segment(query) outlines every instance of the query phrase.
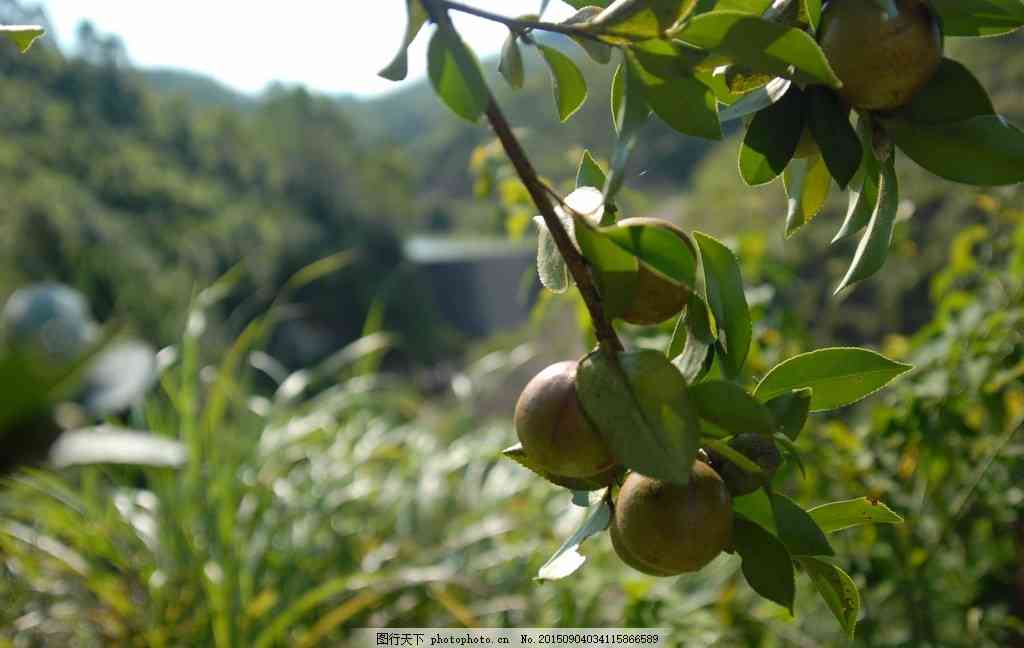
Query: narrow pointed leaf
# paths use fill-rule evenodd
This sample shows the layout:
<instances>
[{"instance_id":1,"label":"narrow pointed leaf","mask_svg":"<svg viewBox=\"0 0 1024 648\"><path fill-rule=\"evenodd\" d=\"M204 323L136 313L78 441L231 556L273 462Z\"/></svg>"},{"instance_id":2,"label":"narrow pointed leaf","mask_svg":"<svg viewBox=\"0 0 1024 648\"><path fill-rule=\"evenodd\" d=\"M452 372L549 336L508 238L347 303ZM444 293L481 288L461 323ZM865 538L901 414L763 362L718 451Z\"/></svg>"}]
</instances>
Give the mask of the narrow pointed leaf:
<instances>
[{"instance_id":1,"label":"narrow pointed leaf","mask_svg":"<svg viewBox=\"0 0 1024 648\"><path fill-rule=\"evenodd\" d=\"M686 309L684 322L686 338L681 353L673 358L672 362L680 371L687 383L691 385L697 382L710 371L715 353L715 338L711 328L707 305L698 294L691 292Z\"/></svg>"},{"instance_id":2,"label":"narrow pointed leaf","mask_svg":"<svg viewBox=\"0 0 1024 648\"><path fill-rule=\"evenodd\" d=\"M676 76L664 78L653 75L641 66L635 56L629 56L627 60L632 70L642 85L646 102L651 110L673 129L683 134L715 140L721 139L722 134L717 112L717 101L710 89L693 76Z\"/></svg>"},{"instance_id":3,"label":"narrow pointed leaf","mask_svg":"<svg viewBox=\"0 0 1024 648\"><path fill-rule=\"evenodd\" d=\"M582 492L600 490L608 483L602 479L576 478L554 475L546 471L535 463L532 458L527 455L521 444L517 444L502 451L502 455L526 468L537 475L543 478L552 484L573 490Z\"/></svg>"},{"instance_id":4,"label":"narrow pointed leaf","mask_svg":"<svg viewBox=\"0 0 1024 648\"><path fill-rule=\"evenodd\" d=\"M719 117L722 124L732 121L760 111L777 102L788 92L792 83L789 79L776 78L765 86L744 95L733 103L719 112Z\"/></svg>"},{"instance_id":5,"label":"narrow pointed leaf","mask_svg":"<svg viewBox=\"0 0 1024 648\"><path fill-rule=\"evenodd\" d=\"M718 332L718 341L724 351L721 358L724 371L728 377L735 377L740 374L747 357L751 341L752 331L749 309L746 299L739 264L731 250L721 242L708 235L697 232L694 236L700 249L704 273L707 302L716 320Z\"/></svg>"},{"instance_id":6,"label":"narrow pointed leaf","mask_svg":"<svg viewBox=\"0 0 1024 648\"><path fill-rule=\"evenodd\" d=\"M832 556L834 552L827 539L824 532L813 518L790 498L774 492L771 496L771 503L778 535L792 556L812 556L817 555Z\"/></svg>"},{"instance_id":7,"label":"narrow pointed leaf","mask_svg":"<svg viewBox=\"0 0 1024 648\"><path fill-rule=\"evenodd\" d=\"M742 178L750 187L769 183L782 173L793 157L804 127L803 93L797 86L791 86L785 96L777 102L757 113L751 122L740 148L739 165Z\"/></svg>"},{"instance_id":8,"label":"narrow pointed leaf","mask_svg":"<svg viewBox=\"0 0 1024 648\"><path fill-rule=\"evenodd\" d=\"M795 574L792 559L782 542L774 535L758 524L747 519L741 515L734 515L733 539L736 550L742 559L742 571L748 583L760 595L786 608L792 615L795 593Z\"/></svg>"},{"instance_id":9,"label":"narrow pointed leaf","mask_svg":"<svg viewBox=\"0 0 1024 648\"><path fill-rule=\"evenodd\" d=\"M432 37L428 50L428 74L435 91L445 104L457 115L471 122L476 122L485 111L490 96L477 59L452 29L440 25Z\"/></svg>"},{"instance_id":10,"label":"narrow pointed leaf","mask_svg":"<svg viewBox=\"0 0 1024 648\"><path fill-rule=\"evenodd\" d=\"M883 165L879 191L878 203L859 244L847 273L835 291L837 293L851 285L870 277L882 268L889 253L899 202L898 181L895 168L895 155L892 155Z\"/></svg>"},{"instance_id":11,"label":"narrow pointed leaf","mask_svg":"<svg viewBox=\"0 0 1024 648\"><path fill-rule=\"evenodd\" d=\"M578 167L575 184L576 188L585 187L603 187L606 181L606 173L592 156L589 150L584 150L580 163Z\"/></svg>"},{"instance_id":12,"label":"narrow pointed leaf","mask_svg":"<svg viewBox=\"0 0 1024 648\"><path fill-rule=\"evenodd\" d=\"M658 38L662 36L695 8L698 0L616 0L588 23L588 30L592 33L597 34L609 42L619 44Z\"/></svg>"},{"instance_id":13,"label":"narrow pointed leaf","mask_svg":"<svg viewBox=\"0 0 1024 648\"><path fill-rule=\"evenodd\" d=\"M978 116L995 114L995 109L987 92L978 79L963 64L948 58L944 58L935 74L926 86L916 94L909 104L899 110L899 116L914 123L935 124L961 121Z\"/></svg>"},{"instance_id":14,"label":"narrow pointed leaf","mask_svg":"<svg viewBox=\"0 0 1024 648\"><path fill-rule=\"evenodd\" d=\"M514 33L510 33L503 44L499 66L499 71L508 84L515 89L521 89L524 83L524 67L521 49L518 43L518 36Z\"/></svg>"},{"instance_id":15,"label":"narrow pointed leaf","mask_svg":"<svg viewBox=\"0 0 1024 648\"><path fill-rule=\"evenodd\" d=\"M406 78L408 71L408 49L426 21L428 17L427 13L423 7L420 0L406 0L407 12L407 24L402 43L394 59L383 69L378 73L381 77L393 81L400 81Z\"/></svg>"},{"instance_id":16,"label":"narrow pointed leaf","mask_svg":"<svg viewBox=\"0 0 1024 648\"><path fill-rule=\"evenodd\" d=\"M850 347L835 347L822 349L794 356L773 367L755 388L754 395L763 402L790 391L806 388L813 389L810 407L811 411L823 411L838 408L858 401L880 389L897 377L911 369L910 365L897 362L870 350Z\"/></svg>"},{"instance_id":17,"label":"narrow pointed leaf","mask_svg":"<svg viewBox=\"0 0 1024 648\"><path fill-rule=\"evenodd\" d=\"M862 159L860 168L850 187L847 214L839 230L832 240L833 245L861 231L870 221L878 202L881 180L881 166L875 155L871 142L872 138L872 127L869 119L862 117L859 122L857 130L862 143Z\"/></svg>"},{"instance_id":18,"label":"narrow pointed leaf","mask_svg":"<svg viewBox=\"0 0 1024 648\"><path fill-rule=\"evenodd\" d=\"M810 509L808 513L825 533L831 533L861 525L882 523L899 524L903 523L903 518L894 512L883 503L865 498L858 498L824 504Z\"/></svg>"},{"instance_id":19,"label":"narrow pointed leaf","mask_svg":"<svg viewBox=\"0 0 1024 648\"><path fill-rule=\"evenodd\" d=\"M968 2L961 0L931 0L932 5L941 17L944 35L948 37L962 36L969 37L979 37L996 36L1011 32L1024 25L1024 4L1017 0L972 0Z\"/></svg>"},{"instance_id":20,"label":"narrow pointed leaf","mask_svg":"<svg viewBox=\"0 0 1024 648\"><path fill-rule=\"evenodd\" d=\"M844 108L837 94L830 90L820 86L812 86L807 89L807 123L832 176L841 188L845 189L859 169L863 155L861 142L849 120L848 109Z\"/></svg>"},{"instance_id":21,"label":"narrow pointed leaf","mask_svg":"<svg viewBox=\"0 0 1024 648\"><path fill-rule=\"evenodd\" d=\"M579 110L587 96L587 84L580 70L570 58L558 50L549 46L538 44L537 46L549 68L552 78L555 100L561 122L566 121Z\"/></svg>"},{"instance_id":22,"label":"narrow pointed leaf","mask_svg":"<svg viewBox=\"0 0 1024 648\"><path fill-rule=\"evenodd\" d=\"M817 558L807 557L802 557L798 559L819 593L840 624L846 634L850 639L854 638L856 625L860 612L860 596L855 584L848 574L836 565Z\"/></svg>"},{"instance_id":23,"label":"narrow pointed leaf","mask_svg":"<svg viewBox=\"0 0 1024 648\"><path fill-rule=\"evenodd\" d=\"M784 393L766 401L765 405L771 413L776 427L776 431L795 441L806 423L810 409L812 398L812 391L809 387Z\"/></svg>"},{"instance_id":24,"label":"narrow pointed leaf","mask_svg":"<svg viewBox=\"0 0 1024 648\"><path fill-rule=\"evenodd\" d=\"M783 177L787 198L786 238L790 237L807 224L823 209L831 189L832 177L822 157L816 155L808 158L792 160L787 167Z\"/></svg>"},{"instance_id":25,"label":"narrow pointed leaf","mask_svg":"<svg viewBox=\"0 0 1024 648\"><path fill-rule=\"evenodd\" d=\"M581 525L563 544L556 552L540 569L537 576L537 580L555 580L567 577L576 571L585 562L585 557L578 552L580 546L587 538L602 532L608 528L611 517L611 510L606 500L602 500L598 505L594 506Z\"/></svg>"},{"instance_id":26,"label":"narrow pointed leaf","mask_svg":"<svg viewBox=\"0 0 1024 648\"><path fill-rule=\"evenodd\" d=\"M675 36L684 42L723 55L753 70L780 76L791 76L790 65L796 69L796 76L799 80L810 83L820 83L837 89L842 84L831 68L823 52L811 36L799 29L737 11L716 11L694 16Z\"/></svg>"},{"instance_id":27,"label":"narrow pointed leaf","mask_svg":"<svg viewBox=\"0 0 1024 648\"><path fill-rule=\"evenodd\" d=\"M962 121L933 124L923 124L897 118L884 121L885 126L900 150L922 167L939 176L955 182L979 186L1009 185L1024 182L1024 132L1000 115L980 115Z\"/></svg>"}]
</instances>

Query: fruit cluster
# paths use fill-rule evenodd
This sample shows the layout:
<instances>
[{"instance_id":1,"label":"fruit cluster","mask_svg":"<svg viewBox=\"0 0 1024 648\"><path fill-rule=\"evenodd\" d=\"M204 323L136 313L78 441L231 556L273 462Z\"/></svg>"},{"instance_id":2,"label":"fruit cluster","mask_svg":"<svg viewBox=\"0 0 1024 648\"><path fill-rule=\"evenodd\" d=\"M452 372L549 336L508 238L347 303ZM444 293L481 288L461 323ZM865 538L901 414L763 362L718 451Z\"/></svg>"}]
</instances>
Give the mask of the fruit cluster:
<instances>
[{"instance_id":1,"label":"fruit cluster","mask_svg":"<svg viewBox=\"0 0 1024 648\"><path fill-rule=\"evenodd\" d=\"M753 476L717 452L700 452L685 485L666 482L633 472L626 473L604 439L599 427L602 423L588 419L577 395L576 379L578 363L569 361L553 364L536 375L525 387L515 407L515 428L524 452L549 480L557 484L578 489L583 482L589 490L617 486L610 532L613 548L623 562L640 571L654 576L672 576L701 569L732 543L732 497L751 493L771 478L782 461L773 439L757 433L736 435L728 445L762 468L763 477Z\"/></svg>"}]
</instances>

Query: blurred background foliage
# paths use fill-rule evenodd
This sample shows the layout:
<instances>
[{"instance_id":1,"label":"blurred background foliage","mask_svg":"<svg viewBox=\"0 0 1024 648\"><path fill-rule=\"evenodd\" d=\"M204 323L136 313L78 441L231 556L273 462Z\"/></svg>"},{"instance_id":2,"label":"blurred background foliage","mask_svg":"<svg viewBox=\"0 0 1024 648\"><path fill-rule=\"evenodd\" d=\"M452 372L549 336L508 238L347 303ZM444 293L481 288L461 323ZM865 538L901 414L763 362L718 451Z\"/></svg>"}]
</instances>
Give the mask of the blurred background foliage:
<instances>
[{"instance_id":1,"label":"blurred background foliage","mask_svg":"<svg viewBox=\"0 0 1024 648\"><path fill-rule=\"evenodd\" d=\"M83 26L76 52L61 52L41 41L27 57L0 47L0 298L33 281L59 281L83 291L100 321L115 316L171 358L147 402L112 420L184 442L188 460L181 470L103 466L19 473L0 492L0 646L76 645L233 646L314 645L343 640L353 627L369 625L668 626L679 646L818 646L843 644L830 614L804 584L795 619L748 592L733 557L723 556L698 576L657 581L621 566L603 535L583 545L589 564L567 581L538 584L530 578L583 517L565 492L543 483L497 454L514 440L510 410L521 387L542 365L583 353L579 304L571 297L540 296L528 323L472 339L453 331L402 245L413 235L531 237L522 191L488 150L488 132L452 120L422 83L374 100L326 97L283 86L249 98L195 74L132 69L116 39ZM827 246L845 208L837 199L811 225L784 241L782 187L747 190L737 175L735 138L716 144L679 137L651 124L635 157L625 212L656 215L727 238L741 257L757 321L751 366L756 373L799 351L825 345L864 344L916 365L917 370L881 394L835 416L814 417L800 439L807 477L787 464L778 485L805 505L865 495L879 497L907 518L906 525L853 530L834 539L838 556L862 589L864 613L856 646L1024 646L1024 463L1024 191L973 189L941 182L904 161L902 218L884 274L837 298L830 296L853 249ZM527 91L500 96L542 173L568 190L581 149L609 150L608 71L576 57L592 84L590 101L568 125L558 125L545 72L529 65ZM989 88L999 111L1024 122L1024 35L950 44ZM2 0L0 23L46 22L36 9ZM634 343L655 346L671 331L629 329Z\"/></svg>"}]
</instances>

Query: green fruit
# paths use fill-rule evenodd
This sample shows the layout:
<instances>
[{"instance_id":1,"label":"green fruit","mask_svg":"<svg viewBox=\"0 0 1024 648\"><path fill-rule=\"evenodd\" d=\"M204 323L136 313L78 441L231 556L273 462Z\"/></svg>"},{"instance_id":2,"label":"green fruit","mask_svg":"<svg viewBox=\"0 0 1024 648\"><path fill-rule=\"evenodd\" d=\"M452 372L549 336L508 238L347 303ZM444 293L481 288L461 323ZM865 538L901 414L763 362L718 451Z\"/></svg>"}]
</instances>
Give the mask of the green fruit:
<instances>
[{"instance_id":1,"label":"green fruit","mask_svg":"<svg viewBox=\"0 0 1024 648\"><path fill-rule=\"evenodd\" d=\"M610 529L614 550L625 563L645 573L660 576L668 576L697 571L716 557L730 543L732 524L731 497L721 477L707 464L696 461L689 482L686 486L664 482L635 473L628 475L619 492Z\"/></svg>"},{"instance_id":2,"label":"green fruit","mask_svg":"<svg viewBox=\"0 0 1024 648\"><path fill-rule=\"evenodd\" d=\"M526 385L516 405L514 421L517 434L525 452L536 465L552 475L573 478L593 478L605 474L613 475L616 462L608 447L595 428L586 418L577 399L575 382L578 363L567 361L549 366L538 374Z\"/></svg>"},{"instance_id":3,"label":"green fruit","mask_svg":"<svg viewBox=\"0 0 1024 648\"><path fill-rule=\"evenodd\" d=\"M714 451L709 452L711 464L720 474L732 496L736 497L752 493L772 479L782 462L781 455L773 440L765 435L754 433L739 434L728 443L730 447L753 461L764 471L765 477L759 477L746 471Z\"/></svg>"},{"instance_id":4,"label":"green fruit","mask_svg":"<svg viewBox=\"0 0 1024 648\"><path fill-rule=\"evenodd\" d=\"M824 7L818 33L818 40L836 74L843 83L838 93L850 104L859 109L886 111L898 108L906 104L925 86L935 73L942 58L943 40L937 16L925 0L894 0L899 13L892 18L877 4L868 0L833 0Z\"/></svg>"},{"instance_id":5,"label":"green fruit","mask_svg":"<svg viewBox=\"0 0 1024 648\"><path fill-rule=\"evenodd\" d=\"M622 319L632 324L645 325L658 324L678 314L686 303L689 296L688 288L675 284L640 264L635 280L628 282L629 295L610 295L606 301L610 304L616 304L608 316ZM689 245L688 240L682 230L670 222L660 219L640 217L625 219L618 223L618 227L654 227L669 230ZM613 290L622 290L619 288L606 287Z\"/></svg>"}]
</instances>

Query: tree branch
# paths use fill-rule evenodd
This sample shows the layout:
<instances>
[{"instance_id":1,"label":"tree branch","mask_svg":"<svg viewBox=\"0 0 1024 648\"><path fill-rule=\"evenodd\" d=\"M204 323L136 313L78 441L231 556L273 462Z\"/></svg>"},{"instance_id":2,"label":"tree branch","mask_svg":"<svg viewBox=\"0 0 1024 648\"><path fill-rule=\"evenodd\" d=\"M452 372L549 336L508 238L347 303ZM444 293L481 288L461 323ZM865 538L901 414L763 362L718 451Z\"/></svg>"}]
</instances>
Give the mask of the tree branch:
<instances>
[{"instance_id":1,"label":"tree branch","mask_svg":"<svg viewBox=\"0 0 1024 648\"><path fill-rule=\"evenodd\" d=\"M458 2L450 0L434 0L441 9L456 11L503 24L513 31L522 35L531 30L539 30L563 34L568 36L601 41L597 36L582 29L577 25L534 21L512 18L480 9Z\"/></svg>"},{"instance_id":2,"label":"tree branch","mask_svg":"<svg viewBox=\"0 0 1024 648\"><path fill-rule=\"evenodd\" d=\"M488 89L486 116L521 181L526 188L545 223L576 284L588 310L600 348L613 356L624 348L611 323L605 316L600 296L594 284L586 261L577 249L562 224L549 198L546 185L540 179L504 115ZM439 29L455 30L446 11L453 3L445 0L422 0L424 7Z\"/></svg>"}]
</instances>

